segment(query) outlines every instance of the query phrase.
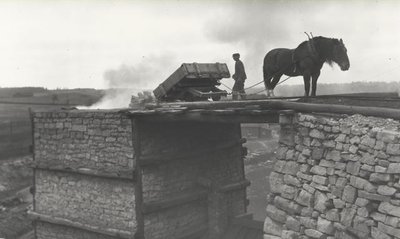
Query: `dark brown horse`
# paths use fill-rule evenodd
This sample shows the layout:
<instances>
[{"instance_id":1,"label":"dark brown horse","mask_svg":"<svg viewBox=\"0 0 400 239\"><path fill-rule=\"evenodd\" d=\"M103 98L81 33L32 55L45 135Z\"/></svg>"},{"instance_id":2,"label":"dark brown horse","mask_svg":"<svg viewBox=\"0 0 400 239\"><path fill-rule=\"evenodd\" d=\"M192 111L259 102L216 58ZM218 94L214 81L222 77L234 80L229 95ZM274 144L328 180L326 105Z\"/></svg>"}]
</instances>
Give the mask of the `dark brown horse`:
<instances>
[{"instance_id":1,"label":"dark brown horse","mask_svg":"<svg viewBox=\"0 0 400 239\"><path fill-rule=\"evenodd\" d=\"M280 48L274 49L267 53L264 59L263 71L264 75L264 81L268 96L273 96L273 90L278 83L282 75L293 76L303 76L305 88L305 96L309 96L310 86L310 81L312 78L312 86L311 97L316 95L317 82L322 66L326 61L330 66L334 62L338 64L343 72L350 68L350 63L347 54L347 50L342 40L327 38L319 36L320 37L314 37L300 44L297 48L293 49Z\"/></svg>"}]
</instances>

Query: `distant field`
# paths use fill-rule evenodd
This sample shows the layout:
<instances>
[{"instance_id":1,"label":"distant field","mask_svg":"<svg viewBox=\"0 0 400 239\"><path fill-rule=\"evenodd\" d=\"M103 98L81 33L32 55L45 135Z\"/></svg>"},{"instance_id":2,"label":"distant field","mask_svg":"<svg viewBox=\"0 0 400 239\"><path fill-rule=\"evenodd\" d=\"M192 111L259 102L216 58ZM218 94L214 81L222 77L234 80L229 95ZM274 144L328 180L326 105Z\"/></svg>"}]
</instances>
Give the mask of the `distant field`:
<instances>
[{"instance_id":1,"label":"distant field","mask_svg":"<svg viewBox=\"0 0 400 239\"><path fill-rule=\"evenodd\" d=\"M62 106L41 105L15 104L4 104L0 103L0 123L15 121L29 121L29 109L36 111L58 109Z\"/></svg>"},{"instance_id":2,"label":"distant field","mask_svg":"<svg viewBox=\"0 0 400 239\"><path fill-rule=\"evenodd\" d=\"M0 94L0 161L11 157L22 156L30 153L30 147L32 143L31 123L29 111L39 111L56 110L67 106L90 105L94 103L102 97L102 91L98 91L90 89L86 89L82 90L63 90L36 92L34 96L28 97L6 97Z\"/></svg>"},{"instance_id":3,"label":"distant field","mask_svg":"<svg viewBox=\"0 0 400 239\"><path fill-rule=\"evenodd\" d=\"M43 106L16 104L0 104L0 160L5 159L9 157L21 156L29 154L30 152L29 148L32 143L31 126L31 122L29 113L29 109L34 110L39 110L56 109L61 107L59 106L56 107L52 106Z\"/></svg>"},{"instance_id":4,"label":"distant field","mask_svg":"<svg viewBox=\"0 0 400 239\"><path fill-rule=\"evenodd\" d=\"M28 103L46 104L67 105L90 105L98 101L102 96L100 94L96 96L89 95L74 92L74 93L47 94L44 94L31 97L14 97L8 98L0 97L0 103L3 102Z\"/></svg>"},{"instance_id":5,"label":"distant field","mask_svg":"<svg viewBox=\"0 0 400 239\"><path fill-rule=\"evenodd\" d=\"M32 159L29 155L24 157L13 157L12 159L0 161L0 238L20 238L19 236L33 229L32 228L31 220L26 215L26 211L31 208L32 202L31 196L29 192L29 188L33 183L33 171L28 166Z\"/></svg>"}]
</instances>

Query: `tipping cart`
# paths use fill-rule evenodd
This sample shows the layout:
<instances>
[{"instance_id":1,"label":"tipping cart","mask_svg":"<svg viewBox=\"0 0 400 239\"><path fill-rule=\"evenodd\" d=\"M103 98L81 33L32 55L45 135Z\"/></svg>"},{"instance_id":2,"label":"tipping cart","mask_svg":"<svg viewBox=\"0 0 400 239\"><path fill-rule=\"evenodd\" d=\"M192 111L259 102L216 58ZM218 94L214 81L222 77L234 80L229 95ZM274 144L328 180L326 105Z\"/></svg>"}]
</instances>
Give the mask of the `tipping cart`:
<instances>
[{"instance_id":1,"label":"tipping cart","mask_svg":"<svg viewBox=\"0 0 400 239\"><path fill-rule=\"evenodd\" d=\"M175 101L179 100L184 101L202 101L207 100L210 98L214 101L220 100L222 96L227 96L228 93L224 90L221 90L216 87L222 84L218 81L224 78L229 78L230 74L227 65L224 63L184 63L171 75L153 91L154 94L157 99L163 101Z\"/></svg>"}]
</instances>

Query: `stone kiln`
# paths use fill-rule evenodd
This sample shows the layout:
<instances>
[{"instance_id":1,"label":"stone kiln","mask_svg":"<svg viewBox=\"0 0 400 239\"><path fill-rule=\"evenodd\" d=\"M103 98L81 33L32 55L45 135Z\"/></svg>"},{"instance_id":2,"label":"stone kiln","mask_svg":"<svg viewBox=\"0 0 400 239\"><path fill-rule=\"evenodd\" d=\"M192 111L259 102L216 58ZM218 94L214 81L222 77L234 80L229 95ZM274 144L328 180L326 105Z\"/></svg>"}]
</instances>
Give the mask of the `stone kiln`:
<instances>
[{"instance_id":1,"label":"stone kiln","mask_svg":"<svg viewBox=\"0 0 400 239\"><path fill-rule=\"evenodd\" d=\"M301 103L275 100L258 100L237 102L207 102L155 105L143 110L107 111L75 111L33 113L35 189L33 211L29 213L35 220L35 236L40 239L55 238L145 238L149 239L204 238L239 238L234 224L246 218L246 188L249 184L244 175L243 157L245 153L241 140L240 123L256 123L279 122L281 126L280 146L277 152L277 161L270 177L271 189L266 209L268 215L264 224L264 239L293 238L356 238L393 239L400 238L400 122L389 119L360 116L355 113L380 117L400 119L400 110L377 107L363 107ZM240 233L242 239L260 238L262 235L253 237ZM258 228L259 224L250 224L251 229ZM228 227L232 230L223 236Z\"/></svg>"}]
</instances>

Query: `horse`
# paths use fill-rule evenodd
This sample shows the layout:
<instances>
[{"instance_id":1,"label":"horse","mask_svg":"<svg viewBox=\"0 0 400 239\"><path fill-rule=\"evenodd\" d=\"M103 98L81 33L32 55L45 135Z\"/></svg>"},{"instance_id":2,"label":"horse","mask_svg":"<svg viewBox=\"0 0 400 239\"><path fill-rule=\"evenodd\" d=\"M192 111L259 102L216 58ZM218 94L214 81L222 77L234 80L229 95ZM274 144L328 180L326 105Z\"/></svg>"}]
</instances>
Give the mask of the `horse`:
<instances>
[{"instance_id":1,"label":"horse","mask_svg":"<svg viewBox=\"0 0 400 239\"><path fill-rule=\"evenodd\" d=\"M303 42L295 49L277 48L270 51L265 56L263 64L263 75L265 87L267 91L267 96L274 96L273 91L283 74L289 77L299 76L303 76L305 89L305 96L308 97L310 89L310 79L312 79L312 87L311 96L316 96L317 82L322 67L325 62L332 66L333 62L339 65L342 71L347 71L350 66L347 50L342 40L320 36L316 37L313 37L308 40Z\"/></svg>"}]
</instances>

